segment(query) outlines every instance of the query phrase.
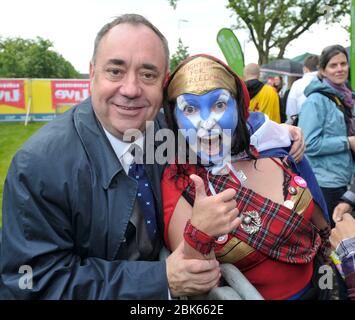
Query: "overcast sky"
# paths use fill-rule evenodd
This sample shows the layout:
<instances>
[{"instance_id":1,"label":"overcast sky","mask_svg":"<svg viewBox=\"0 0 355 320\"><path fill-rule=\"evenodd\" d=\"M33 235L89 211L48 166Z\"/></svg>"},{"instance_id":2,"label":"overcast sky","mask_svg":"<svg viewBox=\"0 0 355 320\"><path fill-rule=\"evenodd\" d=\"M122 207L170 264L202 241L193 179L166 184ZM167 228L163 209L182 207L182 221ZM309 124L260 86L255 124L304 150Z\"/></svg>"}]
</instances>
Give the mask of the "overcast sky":
<instances>
[{"instance_id":1,"label":"overcast sky","mask_svg":"<svg viewBox=\"0 0 355 320\"><path fill-rule=\"evenodd\" d=\"M207 53L214 55L221 59L225 60L216 42L216 37L219 30L224 27L229 27L236 22L231 10L226 8L227 0L179 0L176 11L169 5L167 0L62 0L58 1L42 0L3 0L0 7L0 34L2 38L11 37L34 38L38 36L51 40L54 44L54 49L70 61L79 72L88 74L89 64L92 53L94 39L98 30L115 16L125 13L138 13L143 15L159 28L168 39L171 53L175 52L179 37L181 37L190 54ZM338 43L344 46L350 46L349 34L339 25L326 27L323 23L323 26L316 25L289 46L285 56L291 58L305 52L319 53L325 46ZM245 63L257 62L257 51L249 40L246 31L238 30L235 33L244 49Z\"/></svg>"}]
</instances>

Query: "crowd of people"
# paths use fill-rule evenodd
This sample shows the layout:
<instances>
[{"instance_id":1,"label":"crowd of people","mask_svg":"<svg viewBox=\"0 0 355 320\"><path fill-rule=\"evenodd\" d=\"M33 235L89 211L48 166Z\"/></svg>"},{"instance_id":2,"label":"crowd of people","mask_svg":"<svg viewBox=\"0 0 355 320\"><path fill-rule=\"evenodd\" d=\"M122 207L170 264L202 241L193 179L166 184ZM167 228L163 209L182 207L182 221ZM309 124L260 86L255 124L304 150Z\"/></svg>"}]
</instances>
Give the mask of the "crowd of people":
<instances>
[{"instance_id":1,"label":"crowd of people","mask_svg":"<svg viewBox=\"0 0 355 320\"><path fill-rule=\"evenodd\" d=\"M223 62L207 54L188 57L170 74L169 69L169 50L166 38L151 22L138 14L124 14L106 24L97 34L90 66L91 97L43 127L26 142L13 158L4 186L0 263L0 299L175 299L208 293L222 283L220 263L230 263L236 266L265 299L305 300L330 299L330 290L319 285L320 267L331 264L330 253L334 250L341 261L341 275L335 279L347 285L347 298L355 299L355 223L352 213L355 203L355 185L350 188L355 140L352 118L353 98L348 84L349 60L343 47L336 45L324 49L320 56L307 59L304 65L305 76L291 85L283 113L279 94L283 81L273 87L260 81L260 67L255 64L246 65L244 81ZM168 128L175 138L169 145L157 137ZM163 163L156 156L165 145L173 151ZM164 245L172 252L166 259L158 259ZM182 145L188 146L182 155Z\"/></svg>"},{"instance_id":2,"label":"crowd of people","mask_svg":"<svg viewBox=\"0 0 355 320\"><path fill-rule=\"evenodd\" d=\"M304 76L298 80L292 79L279 107L275 106L273 110L280 110L281 115L284 105L287 118L286 122L300 127L304 134L306 148L305 156L311 167L326 203L330 224L333 229L330 239L334 249L342 261L343 273L349 289L349 297L354 298L354 276L355 237L354 220L352 214L352 209L354 204L350 187L353 177L355 127L353 117L355 103L349 81L349 58L344 47L337 45L332 45L324 49L319 56L311 55L305 59L303 68ZM280 77L276 77L275 92L279 92Z\"/></svg>"}]
</instances>

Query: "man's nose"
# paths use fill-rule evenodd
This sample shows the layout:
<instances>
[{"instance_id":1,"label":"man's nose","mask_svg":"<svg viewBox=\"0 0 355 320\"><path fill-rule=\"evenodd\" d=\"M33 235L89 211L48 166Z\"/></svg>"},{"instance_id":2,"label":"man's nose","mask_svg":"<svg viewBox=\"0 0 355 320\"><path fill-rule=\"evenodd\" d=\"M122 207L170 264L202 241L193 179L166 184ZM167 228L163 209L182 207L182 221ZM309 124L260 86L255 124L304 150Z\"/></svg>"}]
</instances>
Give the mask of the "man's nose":
<instances>
[{"instance_id":1,"label":"man's nose","mask_svg":"<svg viewBox=\"0 0 355 320\"><path fill-rule=\"evenodd\" d=\"M126 97L132 99L140 96L142 91L140 85L139 81L136 76L137 75L131 74L127 74L123 80L122 80L120 88L120 93L121 95Z\"/></svg>"}]
</instances>

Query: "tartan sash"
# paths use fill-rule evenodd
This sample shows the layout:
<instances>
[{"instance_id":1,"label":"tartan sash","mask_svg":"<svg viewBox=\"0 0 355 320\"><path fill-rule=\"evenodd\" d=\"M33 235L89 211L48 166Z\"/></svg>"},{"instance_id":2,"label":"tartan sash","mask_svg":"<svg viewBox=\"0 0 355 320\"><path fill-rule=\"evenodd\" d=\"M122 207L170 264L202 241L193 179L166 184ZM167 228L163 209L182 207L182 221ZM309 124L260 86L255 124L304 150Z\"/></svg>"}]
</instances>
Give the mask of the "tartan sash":
<instances>
[{"instance_id":1,"label":"tartan sash","mask_svg":"<svg viewBox=\"0 0 355 320\"><path fill-rule=\"evenodd\" d=\"M282 262L296 264L305 264L311 262L315 256L321 244L320 236L310 221L308 221L301 215L295 211L288 208L260 195L249 189L244 187L237 182L233 180L227 175L210 175L209 179L218 194L228 188L232 188L237 191L236 195L237 207L241 213L251 211L256 211L260 215L261 221L261 226L258 231L253 234L249 234L240 227L231 232L232 235L246 243L253 248L272 258ZM193 183L189 183L184 192L193 200L195 199L195 189ZM201 178L206 182L207 180L207 173L206 170ZM207 194L211 194L207 184L205 184Z\"/></svg>"}]
</instances>

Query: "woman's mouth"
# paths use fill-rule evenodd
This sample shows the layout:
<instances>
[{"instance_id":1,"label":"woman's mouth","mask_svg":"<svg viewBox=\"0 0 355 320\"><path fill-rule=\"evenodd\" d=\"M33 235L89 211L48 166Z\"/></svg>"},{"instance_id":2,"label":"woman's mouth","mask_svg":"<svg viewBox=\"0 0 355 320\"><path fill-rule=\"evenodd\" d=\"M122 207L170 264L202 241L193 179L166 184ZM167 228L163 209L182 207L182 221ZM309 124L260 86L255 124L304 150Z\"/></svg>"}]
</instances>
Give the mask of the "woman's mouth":
<instances>
[{"instance_id":1,"label":"woman's mouth","mask_svg":"<svg viewBox=\"0 0 355 320\"><path fill-rule=\"evenodd\" d=\"M212 156L220 153L221 148L222 144L222 140L221 135L212 135L208 136L200 137L198 139L199 144L198 146L200 151Z\"/></svg>"}]
</instances>

